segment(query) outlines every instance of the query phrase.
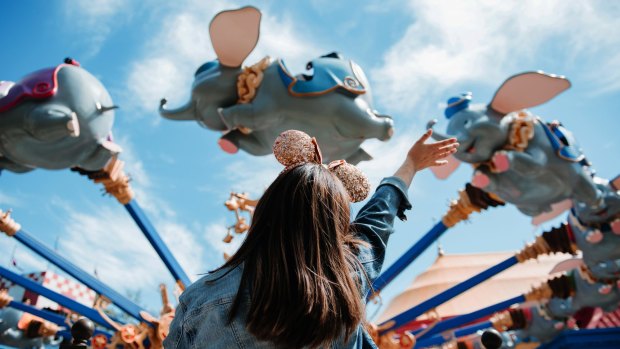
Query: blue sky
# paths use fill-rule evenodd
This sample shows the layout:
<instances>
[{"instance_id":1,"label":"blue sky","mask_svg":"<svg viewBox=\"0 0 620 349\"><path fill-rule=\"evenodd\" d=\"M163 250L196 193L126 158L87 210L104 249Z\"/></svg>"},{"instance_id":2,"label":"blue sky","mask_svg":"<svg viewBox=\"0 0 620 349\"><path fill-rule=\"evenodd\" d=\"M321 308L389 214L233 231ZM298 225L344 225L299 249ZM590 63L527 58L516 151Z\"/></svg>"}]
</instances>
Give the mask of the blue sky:
<instances>
[{"instance_id":1,"label":"blue sky","mask_svg":"<svg viewBox=\"0 0 620 349\"><path fill-rule=\"evenodd\" d=\"M452 95L472 90L475 102L486 103L505 78L522 71L537 70L566 75L573 82L573 88L533 111L547 120L558 119L575 133L600 176L612 177L620 173L618 162L617 112L620 83L620 3L593 1L394 1L368 3L320 0L303 2L253 1L264 13L258 46L245 63L252 64L264 56L283 57L292 71L300 72L309 59L335 50L356 61L369 75L377 109L394 117L397 132L390 142L368 141L364 146L376 159L361 165L374 185L397 168L410 144L420 135L427 120L443 116L443 102ZM157 112L159 98L167 97L172 107L186 102L195 68L215 57L208 36L208 23L215 13L247 4L235 1L105 1L65 1L3 2L0 6L0 31L4 33L0 55L0 80L16 81L33 70L57 64L70 55L101 80L119 106L113 130L117 142L124 148L123 155L137 198L192 279L222 264L222 251L231 253L241 240L238 236L232 246L221 243L226 225L233 224L233 216L222 206L230 191L248 191L256 198L282 168L271 156L259 158L240 153L233 155L224 154L215 143L220 135L193 122L175 122L162 119ZM91 273L96 268L101 279L123 292L140 290L142 303L154 312L160 307L157 284L162 281L172 286L172 278L127 213L114 199L102 196L100 187L69 171L36 171L19 175L4 171L0 179L0 209L14 209L14 217L32 234L52 247L57 239L60 252ZM446 253L468 253L517 250L545 227L535 227L512 206L473 215L469 223L462 223L442 236L441 243ZM417 175L409 195L414 207L407 222L398 222L388 248L386 265L390 264L437 221L446 210L448 202L471 177L471 167L463 166L447 181L438 181L428 171ZM382 293L387 302L435 259L435 245ZM28 271L47 268L47 264L19 245L15 253L19 264ZM7 265L16 243L5 236L0 237L0 264Z\"/></svg>"}]
</instances>

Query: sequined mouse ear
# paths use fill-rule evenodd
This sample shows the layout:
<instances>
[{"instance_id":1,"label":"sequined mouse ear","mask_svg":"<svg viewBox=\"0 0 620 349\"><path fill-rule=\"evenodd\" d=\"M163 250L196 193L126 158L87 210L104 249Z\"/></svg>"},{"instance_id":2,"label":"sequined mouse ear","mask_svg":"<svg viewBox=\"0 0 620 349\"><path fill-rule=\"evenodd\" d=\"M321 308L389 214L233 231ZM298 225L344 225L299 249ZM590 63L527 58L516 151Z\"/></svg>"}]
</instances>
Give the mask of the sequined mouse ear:
<instances>
[{"instance_id":1,"label":"sequined mouse ear","mask_svg":"<svg viewBox=\"0 0 620 349\"><path fill-rule=\"evenodd\" d=\"M348 163L344 160L337 160L332 162L328 165L328 169L340 179L348 193L350 197L351 202L359 202L365 200L370 191L370 185L365 174L359 170L356 166Z\"/></svg>"},{"instance_id":2,"label":"sequined mouse ear","mask_svg":"<svg viewBox=\"0 0 620 349\"><path fill-rule=\"evenodd\" d=\"M315 139L302 131L294 130L289 130L281 133L276 139L273 146L273 152L277 160L287 168L297 164L311 162L321 164L322 160L321 152Z\"/></svg>"}]
</instances>

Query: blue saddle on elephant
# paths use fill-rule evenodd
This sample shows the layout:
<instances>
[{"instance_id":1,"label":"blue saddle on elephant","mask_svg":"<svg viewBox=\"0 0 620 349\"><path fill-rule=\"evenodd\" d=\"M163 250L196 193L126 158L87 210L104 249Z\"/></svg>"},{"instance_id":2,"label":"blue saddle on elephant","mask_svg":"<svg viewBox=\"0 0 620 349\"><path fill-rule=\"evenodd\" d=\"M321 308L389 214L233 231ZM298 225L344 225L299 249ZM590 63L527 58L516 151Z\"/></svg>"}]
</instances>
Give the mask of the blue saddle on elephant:
<instances>
[{"instance_id":1,"label":"blue saddle on elephant","mask_svg":"<svg viewBox=\"0 0 620 349\"><path fill-rule=\"evenodd\" d=\"M549 139L554 150L559 157L568 161L575 162L581 162L586 157L576 143L576 141L572 135L572 133L559 124L547 124L544 122L540 122L544 130L546 135Z\"/></svg>"},{"instance_id":2,"label":"blue saddle on elephant","mask_svg":"<svg viewBox=\"0 0 620 349\"><path fill-rule=\"evenodd\" d=\"M287 88L290 94L297 97L316 96L323 95L339 89L357 95L366 93L367 80L362 70L355 62L338 58L322 57L312 61L308 64L308 68L313 68L315 73L311 76L307 75L292 75L286 67L282 59L278 59L278 71L283 83Z\"/></svg>"}]
</instances>

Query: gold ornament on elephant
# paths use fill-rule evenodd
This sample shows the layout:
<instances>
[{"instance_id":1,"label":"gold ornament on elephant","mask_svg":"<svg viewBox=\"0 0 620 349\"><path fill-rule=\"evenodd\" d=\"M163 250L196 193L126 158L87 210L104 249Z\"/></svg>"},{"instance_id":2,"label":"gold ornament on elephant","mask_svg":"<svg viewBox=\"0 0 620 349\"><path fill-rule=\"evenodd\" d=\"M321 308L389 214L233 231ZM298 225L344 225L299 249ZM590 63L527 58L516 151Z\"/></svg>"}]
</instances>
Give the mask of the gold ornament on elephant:
<instances>
[{"instance_id":1,"label":"gold ornament on elephant","mask_svg":"<svg viewBox=\"0 0 620 349\"><path fill-rule=\"evenodd\" d=\"M130 180L123 170L124 166L124 161L119 160L117 156L113 156L106 164L103 169L96 171L89 171L78 168L71 169L82 175L86 176L94 182L103 184L105 191L116 198L123 205L127 204L134 198L134 193L129 184Z\"/></svg>"},{"instance_id":2,"label":"gold ornament on elephant","mask_svg":"<svg viewBox=\"0 0 620 349\"><path fill-rule=\"evenodd\" d=\"M9 237L14 235L21 229L21 225L13 220L10 216L11 212L11 209L4 213L1 209L0 212L0 231L3 232L9 236Z\"/></svg>"},{"instance_id":3,"label":"gold ornament on elephant","mask_svg":"<svg viewBox=\"0 0 620 349\"><path fill-rule=\"evenodd\" d=\"M510 119L509 143L507 149L519 151L523 151L528 147L529 141L534 137L534 125L536 122L535 116L526 110L522 110L508 114L504 118Z\"/></svg>"},{"instance_id":4,"label":"gold ornament on elephant","mask_svg":"<svg viewBox=\"0 0 620 349\"><path fill-rule=\"evenodd\" d=\"M249 67L244 67L243 71L238 75L237 82L237 90L238 98L237 103L242 104L250 103L255 97L258 88L262 82L264 75L264 71L271 63L271 58L268 55L255 64Z\"/></svg>"}]
</instances>

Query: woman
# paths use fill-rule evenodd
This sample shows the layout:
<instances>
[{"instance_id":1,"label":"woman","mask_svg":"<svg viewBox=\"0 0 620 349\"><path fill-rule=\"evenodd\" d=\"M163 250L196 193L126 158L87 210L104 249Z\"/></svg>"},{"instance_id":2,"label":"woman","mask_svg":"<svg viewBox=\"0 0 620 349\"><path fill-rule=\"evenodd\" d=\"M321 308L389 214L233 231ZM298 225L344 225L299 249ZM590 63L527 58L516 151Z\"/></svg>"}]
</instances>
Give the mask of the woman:
<instances>
[{"instance_id":1,"label":"woman","mask_svg":"<svg viewBox=\"0 0 620 349\"><path fill-rule=\"evenodd\" d=\"M383 180L373 196L359 212L355 221L350 224L350 199L364 200L365 178L351 165L335 162L326 167L322 165L320 151L315 141L299 131L287 131L281 135L274 146L274 155L286 168L268 188L258 203L247 238L236 253L224 265L191 285L183 294L164 346L170 349L193 348L376 348L363 326L365 299L372 282L379 274L383 263L387 241L393 230L394 216L405 219L403 211L412 208L406 195L415 173L427 167L446 164L445 158L456 151L458 144L454 138L425 145L433 131L429 130L409 149L404 162L394 175Z\"/></svg>"}]
</instances>

